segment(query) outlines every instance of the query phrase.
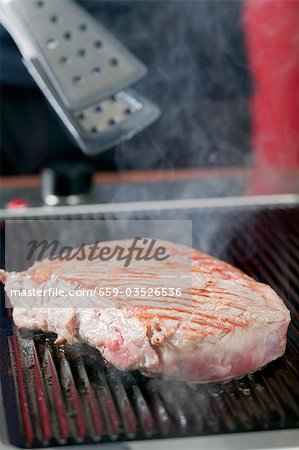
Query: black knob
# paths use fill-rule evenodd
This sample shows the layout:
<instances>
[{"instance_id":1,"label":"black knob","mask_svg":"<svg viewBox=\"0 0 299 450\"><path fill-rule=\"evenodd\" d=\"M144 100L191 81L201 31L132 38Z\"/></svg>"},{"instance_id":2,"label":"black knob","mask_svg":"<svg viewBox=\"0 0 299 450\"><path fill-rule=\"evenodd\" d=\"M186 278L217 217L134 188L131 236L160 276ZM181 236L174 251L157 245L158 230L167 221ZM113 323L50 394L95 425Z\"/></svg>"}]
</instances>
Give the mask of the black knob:
<instances>
[{"instance_id":1,"label":"black knob","mask_svg":"<svg viewBox=\"0 0 299 450\"><path fill-rule=\"evenodd\" d=\"M43 170L42 175L42 194L44 202L49 205L68 204L74 204L83 203L86 199L91 187L93 170L92 166L86 163L80 162L58 162L60 163L55 163Z\"/></svg>"}]
</instances>

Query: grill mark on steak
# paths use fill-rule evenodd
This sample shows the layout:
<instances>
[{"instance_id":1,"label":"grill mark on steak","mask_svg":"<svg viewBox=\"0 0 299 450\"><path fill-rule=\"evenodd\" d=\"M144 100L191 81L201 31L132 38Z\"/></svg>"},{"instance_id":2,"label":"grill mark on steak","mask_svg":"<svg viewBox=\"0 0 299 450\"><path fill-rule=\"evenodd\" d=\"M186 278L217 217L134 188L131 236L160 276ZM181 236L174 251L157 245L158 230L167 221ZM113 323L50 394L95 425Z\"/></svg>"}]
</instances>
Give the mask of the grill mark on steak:
<instances>
[{"instance_id":1,"label":"grill mark on steak","mask_svg":"<svg viewBox=\"0 0 299 450\"><path fill-rule=\"evenodd\" d=\"M213 328L229 331L231 328L227 328L224 324L219 323L215 323L201 319L190 317L190 313L183 309L177 308L162 308L157 310L148 308L148 313L149 318L153 314L160 319L166 319L170 320L181 321L186 317L190 323L192 323L205 326L209 326ZM145 318L146 314L141 313L138 311L136 315ZM169 314L170 311L174 311L180 314ZM196 315L204 316L203 314L197 313L195 312ZM168 312L162 312L166 310Z\"/></svg>"},{"instance_id":2,"label":"grill mark on steak","mask_svg":"<svg viewBox=\"0 0 299 450\"><path fill-rule=\"evenodd\" d=\"M126 269L115 261L52 261L44 260L36 263L23 273L6 273L0 269L0 280L4 283L8 296L11 289L36 287L44 289L50 286L62 287L66 289L104 287L130 287L157 288L181 286L182 296L131 297L97 297L89 308L80 306L81 298L61 306L56 298L35 299L37 307L26 307L23 298L9 297L14 308L13 316L17 326L57 332L57 343L66 340L70 342L82 341L97 348L107 360L122 370L139 370L148 375L162 374L167 377L195 382L204 382L225 380L251 372L282 355L285 349L287 328L290 320L289 312L279 297L269 286L257 282L230 265L190 248L164 241L157 241L157 245L163 245L172 259L156 264L152 261L134 263ZM112 249L117 245L127 248L132 241L103 242Z\"/></svg>"}]
</instances>

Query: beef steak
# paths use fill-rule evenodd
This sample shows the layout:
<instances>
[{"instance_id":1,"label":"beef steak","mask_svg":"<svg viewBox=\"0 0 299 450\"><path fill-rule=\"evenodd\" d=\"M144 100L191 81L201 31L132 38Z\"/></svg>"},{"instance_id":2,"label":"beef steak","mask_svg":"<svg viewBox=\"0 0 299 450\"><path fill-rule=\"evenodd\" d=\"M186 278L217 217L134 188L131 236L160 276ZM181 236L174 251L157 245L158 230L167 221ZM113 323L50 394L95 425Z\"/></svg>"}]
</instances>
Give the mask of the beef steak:
<instances>
[{"instance_id":1,"label":"beef steak","mask_svg":"<svg viewBox=\"0 0 299 450\"><path fill-rule=\"evenodd\" d=\"M165 246L170 257L163 261L133 261L128 267L114 258L108 261L94 260L77 261L43 260L36 263L26 271L18 273L1 271L0 277L13 307L13 318L17 326L54 332L58 334L57 342L84 342L98 349L106 360L122 370L137 369L149 376L160 374L170 378L199 382L220 381L250 373L282 355L285 350L287 329L290 321L290 314L280 297L267 285L255 281L234 267L215 258L188 247L165 241L158 241L160 245ZM100 288L104 291L115 288L123 294L111 295L96 295L91 299L69 293L84 288L89 289ZM29 298L16 295L13 290L29 290L34 288L42 290L45 294ZM118 245L129 249L131 240L102 242L112 250ZM181 288L181 295L170 293L170 288ZM64 289L65 295L60 298L53 289ZM148 295L150 290L158 289L158 294ZM139 288L138 295L132 294L135 288ZM165 291L163 295L159 290L163 287Z\"/></svg>"}]
</instances>

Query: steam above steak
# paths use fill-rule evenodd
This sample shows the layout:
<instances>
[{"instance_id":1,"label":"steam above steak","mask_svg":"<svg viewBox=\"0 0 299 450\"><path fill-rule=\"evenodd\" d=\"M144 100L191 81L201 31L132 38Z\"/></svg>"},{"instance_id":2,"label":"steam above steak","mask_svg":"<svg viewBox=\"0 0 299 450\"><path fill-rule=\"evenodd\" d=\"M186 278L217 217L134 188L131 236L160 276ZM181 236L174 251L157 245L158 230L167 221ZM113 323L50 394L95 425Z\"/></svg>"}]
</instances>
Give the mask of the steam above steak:
<instances>
[{"instance_id":1,"label":"steam above steak","mask_svg":"<svg viewBox=\"0 0 299 450\"><path fill-rule=\"evenodd\" d=\"M84 342L98 349L106 360L122 370L137 369L147 375L161 374L167 377L195 382L204 382L225 380L252 372L282 355L285 350L287 329L290 321L290 315L282 300L269 286L255 281L237 269L226 263L191 248L165 241L156 242L167 250L168 258L144 260L133 258L128 268L115 257L105 260L100 259L68 260L44 260L36 263L26 271L19 273L1 271L0 278L13 307L13 316L16 326L54 332L58 334L57 342ZM109 247L112 254L116 247L130 248L131 240L103 242L102 246ZM85 246L85 254L91 251ZM87 291L95 294L88 297Z\"/></svg>"}]
</instances>

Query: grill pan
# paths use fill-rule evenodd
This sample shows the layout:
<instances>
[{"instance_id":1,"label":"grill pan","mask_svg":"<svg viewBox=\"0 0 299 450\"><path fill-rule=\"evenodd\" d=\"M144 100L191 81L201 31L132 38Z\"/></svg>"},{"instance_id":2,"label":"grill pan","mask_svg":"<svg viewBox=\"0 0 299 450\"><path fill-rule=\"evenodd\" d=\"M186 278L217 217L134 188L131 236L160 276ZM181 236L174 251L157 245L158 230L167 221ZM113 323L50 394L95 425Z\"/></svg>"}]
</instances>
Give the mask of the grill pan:
<instances>
[{"instance_id":1,"label":"grill pan","mask_svg":"<svg viewBox=\"0 0 299 450\"><path fill-rule=\"evenodd\" d=\"M148 378L137 372L121 373L101 358L99 352L84 345L53 345L54 335L41 333L19 332L14 329L8 310L2 309L1 333L2 365L1 373L4 407L6 414L8 437L12 444L21 447L57 446L61 445L193 436L266 430L284 430L299 427L299 323L298 317L299 299L299 207L244 208L239 207L204 210L194 209L159 211L117 212L77 215L69 215L68 219L193 219L193 246L231 263L238 267L257 280L270 284L284 300L291 312L292 320L288 334L287 350L283 357L250 375L224 383L197 385L167 381L162 378ZM1 239L4 239L4 224L1 230ZM2 305L5 297L2 288Z\"/></svg>"}]
</instances>

